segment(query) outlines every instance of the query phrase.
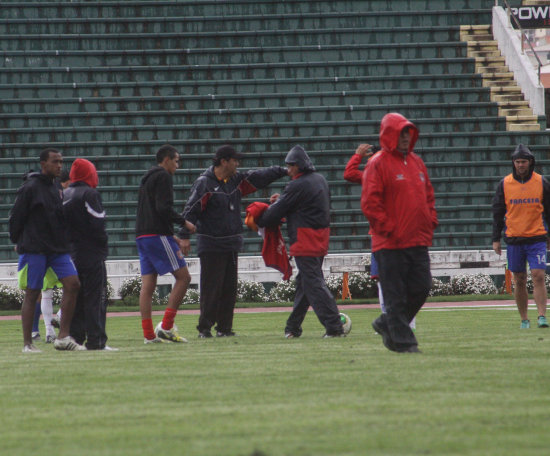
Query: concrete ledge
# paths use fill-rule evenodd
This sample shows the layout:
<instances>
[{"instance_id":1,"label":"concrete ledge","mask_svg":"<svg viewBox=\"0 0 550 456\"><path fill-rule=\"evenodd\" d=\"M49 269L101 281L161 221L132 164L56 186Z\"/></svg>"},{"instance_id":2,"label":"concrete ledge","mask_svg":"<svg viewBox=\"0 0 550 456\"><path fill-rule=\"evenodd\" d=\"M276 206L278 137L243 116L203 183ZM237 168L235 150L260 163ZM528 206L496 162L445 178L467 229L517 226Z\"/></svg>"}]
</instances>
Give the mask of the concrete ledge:
<instances>
[{"instance_id":1,"label":"concrete ledge","mask_svg":"<svg viewBox=\"0 0 550 456\"><path fill-rule=\"evenodd\" d=\"M506 261L505 254L500 257L491 250L477 250L473 251L433 251L429 253L432 265L432 274L437 277L458 275L457 274L482 272L492 275L503 275ZM239 278L242 280L262 282L279 282L282 278L282 274L275 270L264 265L263 260L260 256L239 256ZM323 269L325 276L332 273L361 270L367 270L364 264L370 257L371 253L355 253L353 254L330 254L325 258ZM118 291L123 282L128 279L140 275L139 260L114 260L107 262L107 270L108 278L115 291L115 297L118 297ZM17 263L2 263L0 267L0 283L13 287L17 287ZM192 279L192 284L198 284L200 277L200 268L199 259L195 257L186 258ZM158 283L162 285L170 285L174 282L171 274L158 277ZM293 277L298 272L293 261Z\"/></svg>"}]
</instances>

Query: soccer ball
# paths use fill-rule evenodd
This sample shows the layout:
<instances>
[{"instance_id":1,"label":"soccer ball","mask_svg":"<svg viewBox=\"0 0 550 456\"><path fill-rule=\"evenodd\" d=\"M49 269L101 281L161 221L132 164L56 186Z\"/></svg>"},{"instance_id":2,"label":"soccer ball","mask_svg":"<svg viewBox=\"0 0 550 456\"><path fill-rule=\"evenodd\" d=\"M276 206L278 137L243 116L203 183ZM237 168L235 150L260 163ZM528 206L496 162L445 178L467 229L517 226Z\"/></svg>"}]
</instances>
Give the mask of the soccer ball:
<instances>
[{"instance_id":1,"label":"soccer ball","mask_svg":"<svg viewBox=\"0 0 550 456\"><path fill-rule=\"evenodd\" d=\"M339 314L343 329L345 335L349 334L351 330L352 326L352 322L349 316L343 313Z\"/></svg>"}]
</instances>

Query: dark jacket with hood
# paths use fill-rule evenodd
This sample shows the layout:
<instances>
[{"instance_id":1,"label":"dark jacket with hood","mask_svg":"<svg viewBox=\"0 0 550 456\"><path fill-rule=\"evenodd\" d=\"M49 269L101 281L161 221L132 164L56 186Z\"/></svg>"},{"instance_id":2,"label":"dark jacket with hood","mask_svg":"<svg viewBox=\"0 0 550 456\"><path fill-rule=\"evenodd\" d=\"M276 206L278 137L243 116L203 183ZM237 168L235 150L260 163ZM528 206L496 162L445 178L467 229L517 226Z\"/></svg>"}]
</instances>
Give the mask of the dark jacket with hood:
<instances>
[{"instance_id":1,"label":"dark jacket with hood","mask_svg":"<svg viewBox=\"0 0 550 456\"><path fill-rule=\"evenodd\" d=\"M183 213L184 218L196 226L197 244L197 251L198 255L204 252L237 252L242 250L243 242L242 234L243 226L241 215L241 197L265 187L275 180L287 175L286 169L278 166L244 172L238 172L226 181L219 181L214 172L214 166L210 166L194 183ZM183 238L190 236L184 228L179 234Z\"/></svg>"},{"instance_id":2,"label":"dark jacket with hood","mask_svg":"<svg viewBox=\"0 0 550 456\"><path fill-rule=\"evenodd\" d=\"M71 256L77 265L94 264L107 258L108 250L108 238L105 225L106 219L100 195L96 188L98 184L98 178L95 166L86 159L76 159L71 167L70 174L71 185L63 192L63 206L71 248Z\"/></svg>"},{"instance_id":3,"label":"dark jacket with hood","mask_svg":"<svg viewBox=\"0 0 550 456\"><path fill-rule=\"evenodd\" d=\"M259 227L276 226L286 217L290 247L289 252L291 256L305 256L318 257L325 256L328 251L330 231L330 195L328 185L325 178L317 172L305 150L300 146L294 146L288 154L285 160L286 164L296 164L301 172L289 182L280 196L260 217L257 221Z\"/></svg>"},{"instance_id":4,"label":"dark jacket with hood","mask_svg":"<svg viewBox=\"0 0 550 456\"><path fill-rule=\"evenodd\" d=\"M546 242L550 220L550 184L545 178L534 171L535 163L535 158L529 149L521 143L516 148L512 156L512 173L500 181L493 199L492 209L493 213L493 231L492 238L493 242L499 242L504 229L504 240L508 244ZM513 162L518 159L525 159L530 161L528 176L521 178L517 173Z\"/></svg>"},{"instance_id":5,"label":"dark jacket with hood","mask_svg":"<svg viewBox=\"0 0 550 456\"><path fill-rule=\"evenodd\" d=\"M184 217L173 209L173 183L171 174L160 166L154 166L142 178L139 191L136 224L136 236L153 235L159 235L172 236L174 232L173 224L176 223L182 225L186 224Z\"/></svg>"},{"instance_id":6,"label":"dark jacket with hood","mask_svg":"<svg viewBox=\"0 0 550 456\"><path fill-rule=\"evenodd\" d=\"M401 249L420 246L428 246L432 244L433 232L438 223L433 189L424 162L413 150L419 134L415 125L399 113L389 113L381 120L380 135L380 144L382 148L376 155L370 158L363 174L362 183L361 207L370 224L370 233L372 237L372 251L384 249ZM411 138L408 151L404 153L397 149L400 134L405 127L410 128Z\"/></svg>"},{"instance_id":7,"label":"dark jacket with hood","mask_svg":"<svg viewBox=\"0 0 550 456\"><path fill-rule=\"evenodd\" d=\"M69 246L66 234L66 225L63 213L62 198L62 192L55 180L39 172L32 172L27 175L22 186L18 189L16 199L9 216L9 226L10 240L17 245L17 253L22 254L26 253L45 254L60 254L69 252Z\"/></svg>"}]
</instances>

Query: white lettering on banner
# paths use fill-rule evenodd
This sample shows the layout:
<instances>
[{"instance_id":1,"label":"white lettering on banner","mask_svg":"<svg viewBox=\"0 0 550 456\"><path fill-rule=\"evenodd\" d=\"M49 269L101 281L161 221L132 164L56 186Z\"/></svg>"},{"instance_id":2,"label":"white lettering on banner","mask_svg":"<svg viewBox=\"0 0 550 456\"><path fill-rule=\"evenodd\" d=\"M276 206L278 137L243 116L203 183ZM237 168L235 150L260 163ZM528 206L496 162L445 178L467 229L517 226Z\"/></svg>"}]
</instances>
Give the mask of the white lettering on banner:
<instances>
[{"instance_id":1,"label":"white lettering on banner","mask_svg":"<svg viewBox=\"0 0 550 456\"><path fill-rule=\"evenodd\" d=\"M530 7L511 8L512 14L522 20L541 19L545 19L550 18L550 6L534 6Z\"/></svg>"}]
</instances>

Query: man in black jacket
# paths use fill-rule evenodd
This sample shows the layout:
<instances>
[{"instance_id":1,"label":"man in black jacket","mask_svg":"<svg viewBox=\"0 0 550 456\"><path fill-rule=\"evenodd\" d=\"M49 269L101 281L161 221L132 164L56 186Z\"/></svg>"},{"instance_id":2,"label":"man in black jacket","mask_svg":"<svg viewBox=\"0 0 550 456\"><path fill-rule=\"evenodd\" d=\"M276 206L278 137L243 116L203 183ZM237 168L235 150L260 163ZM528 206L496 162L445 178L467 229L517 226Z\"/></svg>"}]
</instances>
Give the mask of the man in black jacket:
<instances>
[{"instance_id":1,"label":"man in black jacket","mask_svg":"<svg viewBox=\"0 0 550 456\"><path fill-rule=\"evenodd\" d=\"M99 193L96 189L98 182L98 176L95 166L90 161L78 158L73 162L70 172L70 185L64 192L63 207L68 229L72 257L76 267L81 285L76 304L75 313L72 320L70 332L72 337L80 344L86 343L87 350L115 350L106 345L107 337L105 329L107 304L107 277L105 263L108 251L107 242L108 238L105 226L105 213Z\"/></svg>"},{"instance_id":2,"label":"man in black jacket","mask_svg":"<svg viewBox=\"0 0 550 456\"><path fill-rule=\"evenodd\" d=\"M174 235L173 223L177 223L185 227L191 233L195 228L173 209L173 188L172 177L179 166L179 154L173 146L167 144L161 147L156 154L157 166L152 167L142 179L139 191L136 224L136 241L140 258L142 284L139 301L145 344L168 341L175 342L188 342L178 334L174 321L178 309L184 297L191 279L184 257L189 251L188 245L184 245ZM163 275L169 272L173 274L175 280L162 321L153 330L152 315L152 299L157 283L158 275Z\"/></svg>"},{"instance_id":3,"label":"man in black jacket","mask_svg":"<svg viewBox=\"0 0 550 456\"><path fill-rule=\"evenodd\" d=\"M290 248L290 255L294 256L299 272L296 278L296 291L293 310L286 323L285 338L299 337L302 332L302 323L311 305L325 330L325 337L339 337L344 335L342 324L336 303L325 282L322 270L323 261L328 251L330 228L330 215L329 211L330 199L328 185L324 177L318 173L306 152L301 146L295 146L290 150L285 159L291 179L282 194L272 196L272 205L255 221L259 227L277 226L286 216Z\"/></svg>"},{"instance_id":4,"label":"man in black jacket","mask_svg":"<svg viewBox=\"0 0 550 456\"><path fill-rule=\"evenodd\" d=\"M48 267L52 268L63 285L63 293L61 305L62 311L59 334L53 345L57 350L86 350L82 345L76 343L69 333L76 300L80 285L75 267L70 257L66 231L66 223L63 215L62 196L55 182L55 178L61 174L63 158L59 151L50 148L42 151L40 155L41 173L30 173L28 178L18 190L16 200L9 216L9 229L11 241L16 244L19 255L18 271L20 288L25 289L25 296L21 311L24 345L23 352L41 352L32 343L31 333L35 305L43 285L44 276Z\"/></svg>"},{"instance_id":5,"label":"man in black jacket","mask_svg":"<svg viewBox=\"0 0 550 456\"><path fill-rule=\"evenodd\" d=\"M241 197L265 187L275 180L287 175L286 170L279 166L245 172L238 172L239 160L243 157L232 146L223 145L216 152L213 165L209 168L196 180L191 189L191 193L184 210L183 217L197 227L197 247L201 270L200 279L200 315L198 324L199 338L212 338L211 329L216 323L217 337L233 336L232 325L237 292L238 252L242 249L243 241L242 235L243 227L241 216ZM187 234L183 231L179 235L189 238ZM183 241L189 246L189 239Z\"/></svg>"}]
</instances>

